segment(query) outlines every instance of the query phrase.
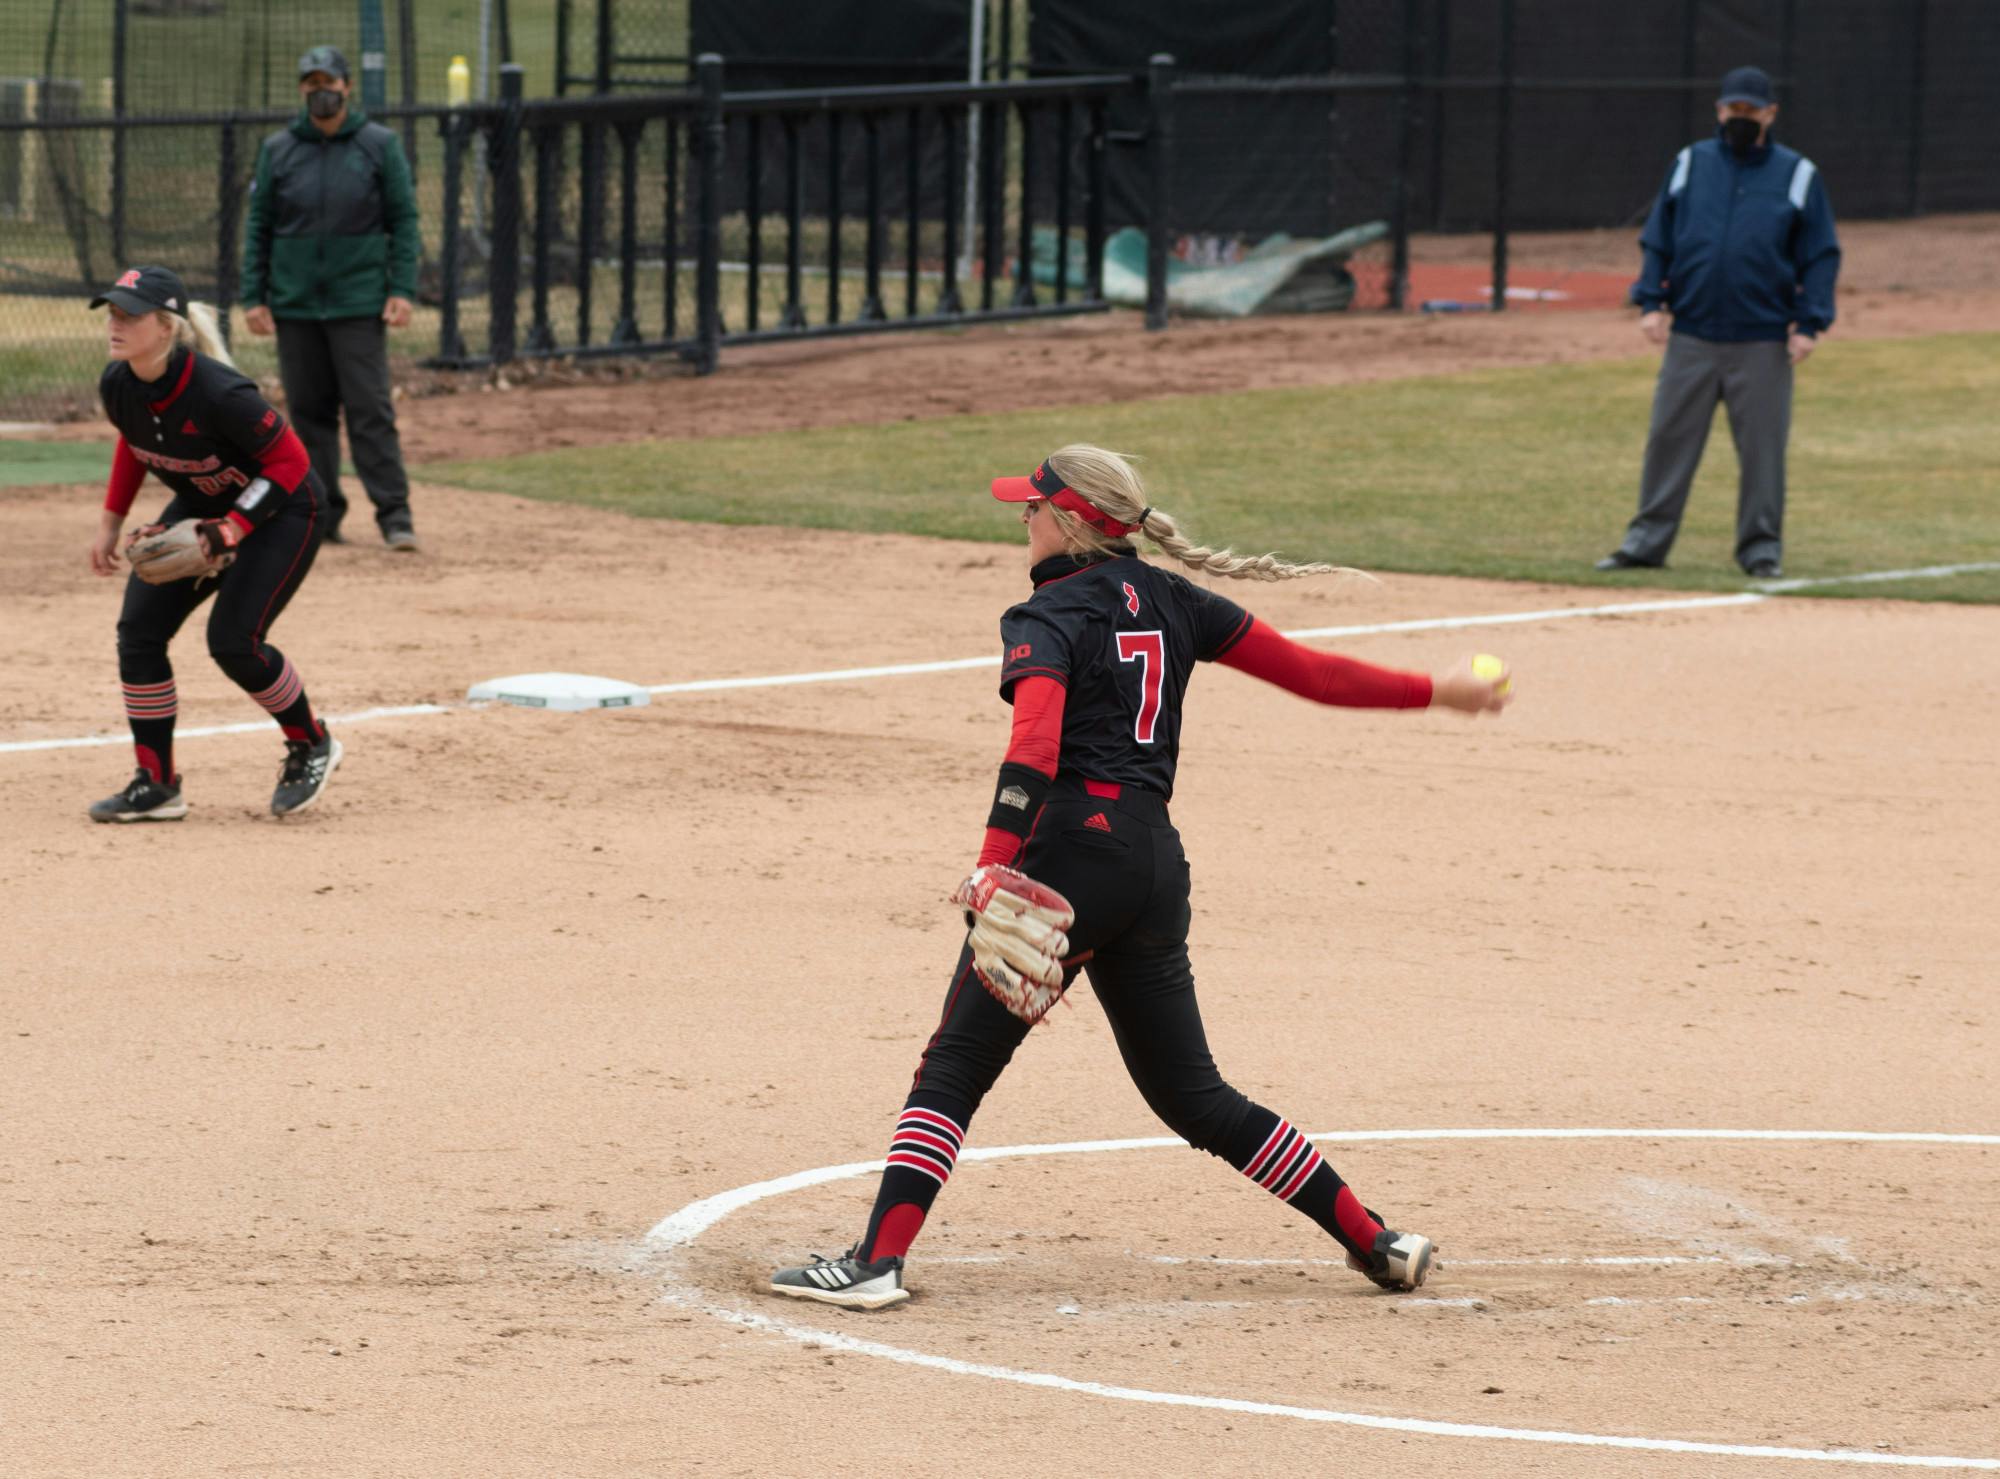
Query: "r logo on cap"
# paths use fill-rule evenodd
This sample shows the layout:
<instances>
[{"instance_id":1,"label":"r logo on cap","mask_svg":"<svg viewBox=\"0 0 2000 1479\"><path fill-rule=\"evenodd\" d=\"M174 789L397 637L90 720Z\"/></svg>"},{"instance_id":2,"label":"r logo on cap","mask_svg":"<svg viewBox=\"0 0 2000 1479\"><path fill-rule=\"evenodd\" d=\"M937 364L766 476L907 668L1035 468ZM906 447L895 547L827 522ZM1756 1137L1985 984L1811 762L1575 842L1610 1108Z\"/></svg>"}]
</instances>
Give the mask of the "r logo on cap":
<instances>
[{"instance_id":1,"label":"r logo on cap","mask_svg":"<svg viewBox=\"0 0 2000 1479\"><path fill-rule=\"evenodd\" d=\"M136 287L141 279L140 269L129 269L117 279L116 286L126 288Z\"/></svg>"}]
</instances>

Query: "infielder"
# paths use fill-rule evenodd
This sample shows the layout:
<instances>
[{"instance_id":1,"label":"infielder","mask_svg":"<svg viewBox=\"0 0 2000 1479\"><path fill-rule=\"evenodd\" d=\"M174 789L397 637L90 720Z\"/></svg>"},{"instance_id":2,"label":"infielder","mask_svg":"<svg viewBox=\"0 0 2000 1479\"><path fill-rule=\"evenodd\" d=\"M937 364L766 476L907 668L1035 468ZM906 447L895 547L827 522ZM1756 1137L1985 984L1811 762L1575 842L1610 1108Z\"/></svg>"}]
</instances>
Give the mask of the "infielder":
<instances>
[{"instance_id":1,"label":"infielder","mask_svg":"<svg viewBox=\"0 0 2000 1479\"><path fill-rule=\"evenodd\" d=\"M270 810L284 817L315 802L341 758L341 747L312 712L302 680L290 661L265 638L309 571L323 535L323 501L305 450L285 420L235 368L216 334L212 309L190 302L178 276L161 266L130 269L90 303L109 307L109 363L99 383L104 409L120 434L90 564L101 577L117 573L119 536L136 494L149 471L174 494L154 523L133 531L125 549L132 565L117 630L120 675L139 768L125 789L89 808L95 822L177 821L188 812L172 753L178 699L167 646L195 608L214 595L206 636L210 653L222 670L274 718L284 735L286 754Z\"/></svg>"},{"instance_id":2,"label":"infielder","mask_svg":"<svg viewBox=\"0 0 2000 1479\"><path fill-rule=\"evenodd\" d=\"M889 1146L887 1163L865 1232L843 1256L776 1271L773 1292L865 1310L902 1302L904 1257L951 1173L977 1108L1029 1031L1083 969L1103 1006L1128 1071L1150 1107L1172 1130L1310 1217L1345 1248L1348 1264L1388 1290L1413 1290L1424 1281L1433 1253L1428 1237L1386 1229L1292 1123L1224 1082L1207 1048L1188 957L1189 868L1170 818L1183 699L1196 661L1218 661L1321 703L1347 707L1501 710L1510 696L1505 670L1483 679L1466 667L1437 677L1389 670L1295 644L1233 603L1140 559L1129 537L1137 532L1190 569L1231 578L1281 580L1334 571L1191 545L1170 516L1151 506L1139 477L1121 456L1076 444L1054 453L1030 476L995 479L994 497L1023 505L1034 594L1002 616L1002 697L1013 705L1012 731L976 869L955 894L972 926Z\"/></svg>"}]
</instances>

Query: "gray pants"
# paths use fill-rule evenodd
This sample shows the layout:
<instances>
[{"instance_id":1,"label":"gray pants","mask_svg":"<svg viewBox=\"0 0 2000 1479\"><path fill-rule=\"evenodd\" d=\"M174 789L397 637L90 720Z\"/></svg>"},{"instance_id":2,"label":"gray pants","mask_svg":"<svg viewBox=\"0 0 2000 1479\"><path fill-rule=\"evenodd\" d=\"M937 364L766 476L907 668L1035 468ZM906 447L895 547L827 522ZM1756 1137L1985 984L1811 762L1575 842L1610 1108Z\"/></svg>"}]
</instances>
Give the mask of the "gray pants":
<instances>
[{"instance_id":1,"label":"gray pants","mask_svg":"<svg viewBox=\"0 0 2000 1479\"><path fill-rule=\"evenodd\" d=\"M1726 405L1740 469L1735 559L1745 570L1762 561L1781 562L1786 458L1794 375L1785 342L1721 343L1673 333L1657 381L1644 460L1638 512L1629 525L1621 545L1622 553L1649 565L1663 564L1676 536L1713 421L1718 398Z\"/></svg>"},{"instance_id":2,"label":"gray pants","mask_svg":"<svg viewBox=\"0 0 2000 1479\"><path fill-rule=\"evenodd\" d=\"M407 477L403 467L390 387L385 325L378 316L325 320L281 319L276 320L280 369L291 419L328 497L328 531L339 529L348 505L339 481L340 461L339 420L344 406L353 461L383 533L413 528Z\"/></svg>"}]
</instances>

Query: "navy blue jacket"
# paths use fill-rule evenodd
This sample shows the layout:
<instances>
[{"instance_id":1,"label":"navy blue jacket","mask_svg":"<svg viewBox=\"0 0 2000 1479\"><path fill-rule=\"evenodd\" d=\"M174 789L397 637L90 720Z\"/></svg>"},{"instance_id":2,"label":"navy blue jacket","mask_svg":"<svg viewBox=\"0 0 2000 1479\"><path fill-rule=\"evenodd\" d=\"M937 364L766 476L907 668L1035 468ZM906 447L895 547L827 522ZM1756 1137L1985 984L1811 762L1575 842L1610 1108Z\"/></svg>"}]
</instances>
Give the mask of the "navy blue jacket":
<instances>
[{"instance_id":1,"label":"navy blue jacket","mask_svg":"<svg viewBox=\"0 0 2000 1479\"><path fill-rule=\"evenodd\" d=\"M1631 299L1644 310L1672 309L1674 331L1717 342L1784 341L1794 323L1801 334L1816 335L1833 324L1840 251L1827 190L1814 164L1792 149L1771 142L1738 159L1719 138L1693 144L1678 154L1641 234L1643 270L1631 290Z\"/></svg>"}]
</instances>

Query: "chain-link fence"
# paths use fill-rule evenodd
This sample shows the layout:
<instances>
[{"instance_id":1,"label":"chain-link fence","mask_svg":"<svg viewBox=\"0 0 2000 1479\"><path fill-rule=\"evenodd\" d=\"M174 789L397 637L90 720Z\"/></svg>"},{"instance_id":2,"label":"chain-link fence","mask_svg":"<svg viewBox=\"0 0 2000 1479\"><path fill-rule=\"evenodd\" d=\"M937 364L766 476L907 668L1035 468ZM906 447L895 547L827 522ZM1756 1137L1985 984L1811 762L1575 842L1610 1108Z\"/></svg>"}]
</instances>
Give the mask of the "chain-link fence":
<instances>
[{"instance_id":1,"label":"chain-link fence","mask_svg":"<svg viewBox=\"0 0 2000 1479\"><path fill-rule=\"evenodd\" d=\"M312 45L332 43L347 55L362 110L385 115L402 137L414 172L423 231L424 297L416 324L392 336L392 354L413 360L438 342L443 142L436 122L412 110L447 103L453 58L465 58L473 100L494 95L502 63L520 64L530 96L555 93L558 0L366 0L329 6L306 0L11 0L0 7L0 417L44 416L87 407L101 362L102 325L82 301L118 270L143 260L170 264L205 299L229 288L221 232L241 229L240 211L225 221L222 202L242 194L262 139L298 107L297 60ZM489 209L483 170L468 171L467 251L477 251ZM252 373L275 373L271 341L249 338L237 322L234 349ZM208 118L210 122L122 128L72 126L119 119ZM683 0L628 0L633 9L670 8Z\"/></svg>"}]
</instances>

